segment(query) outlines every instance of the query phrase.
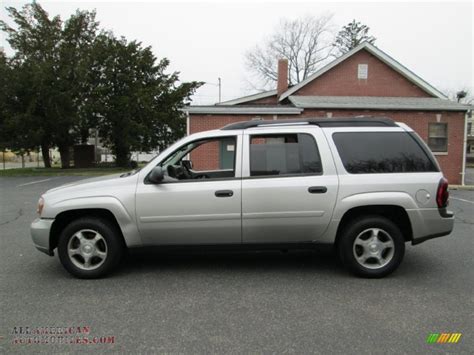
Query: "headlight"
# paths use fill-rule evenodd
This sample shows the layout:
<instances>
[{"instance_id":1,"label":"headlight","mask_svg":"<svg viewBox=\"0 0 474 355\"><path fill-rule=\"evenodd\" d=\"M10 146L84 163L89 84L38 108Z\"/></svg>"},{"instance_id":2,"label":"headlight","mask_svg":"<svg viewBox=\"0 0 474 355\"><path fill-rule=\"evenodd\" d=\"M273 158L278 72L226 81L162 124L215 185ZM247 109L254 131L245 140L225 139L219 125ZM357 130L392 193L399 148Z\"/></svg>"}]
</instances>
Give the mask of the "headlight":
<instances>
[{"instance_id":1,"label":"headlight","mask_svg":"<svg viewBox=\"0 0 474 355\"><path fill-rule=\"evenodd\" d=\"M43 209L44 205L44 201L43 197L39 197L41 198L38 201L37 210L37 214L38 212L39 216L41 216Z\"/></svg>"}]
</instances>

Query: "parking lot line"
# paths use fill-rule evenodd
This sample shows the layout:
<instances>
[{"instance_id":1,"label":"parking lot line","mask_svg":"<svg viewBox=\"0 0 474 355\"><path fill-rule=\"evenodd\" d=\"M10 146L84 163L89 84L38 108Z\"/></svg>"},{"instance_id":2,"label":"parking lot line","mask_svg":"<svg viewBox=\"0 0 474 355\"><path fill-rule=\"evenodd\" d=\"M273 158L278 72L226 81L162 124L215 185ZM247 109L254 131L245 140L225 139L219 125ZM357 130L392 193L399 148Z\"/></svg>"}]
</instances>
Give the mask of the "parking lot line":
<instances>
[{"instance_id":1,"label":"parking lot line","mask_svg":"<svg viewBox=\"0 0 474 355\"><path fill-rule=\"evenodd\" d=\"M19 187L35 184L44 182L52 180L54 178L47 178L49 179L45 179L31 182L23 184L17 185L17 187Z\"/></svg>"},{"instance_id":2,"label":"parking lot line","mask_svg":"<svg viewBox=\"0 0 474 355\"><path fill-rule=\"evenodd\" d=\"M474 201L467 200L459 198L453 197L450 198L452 199L465 202L468 203L474 204Z\"/></svg>"}]
</instances>

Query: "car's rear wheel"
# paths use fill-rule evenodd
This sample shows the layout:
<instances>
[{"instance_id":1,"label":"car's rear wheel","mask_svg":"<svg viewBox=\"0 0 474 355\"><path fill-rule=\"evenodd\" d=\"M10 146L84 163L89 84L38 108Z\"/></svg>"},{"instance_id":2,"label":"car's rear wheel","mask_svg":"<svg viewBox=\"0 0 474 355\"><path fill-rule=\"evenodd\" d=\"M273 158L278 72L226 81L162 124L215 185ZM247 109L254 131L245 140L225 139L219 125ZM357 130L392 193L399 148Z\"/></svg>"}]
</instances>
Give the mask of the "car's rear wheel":
<instances>
[{"instance_id":1,"label":"car's rear wheel","mask_svg":"<svg viewBox=\"0 0 474 355\"><path fill-rule=\"evenodd\" d=\"M105 276L113 270L119 263L123 254L124 246L117 229L113 224L106 220L89 217L85 217L73 221L65 227L60 236L58 247L58 252L61 263L68 272L79 278L97 278Z\"/></svg>"},{"instance_id":2,"label":"car's rear wheel","mask_svg":"<svg viewBox=\"0 0 474 355\"><path fill-rule=\"evenodd\" d=\"M349 223L343 231L338 243L338 250L342 263L352 272L360 276L372 278L378 278L383 277L395 271L400 264L403 258L405 249L405 240L400 230L396 224L386 218L378 216L369 216L360 218Z\"/></svg>"}]
</instances>

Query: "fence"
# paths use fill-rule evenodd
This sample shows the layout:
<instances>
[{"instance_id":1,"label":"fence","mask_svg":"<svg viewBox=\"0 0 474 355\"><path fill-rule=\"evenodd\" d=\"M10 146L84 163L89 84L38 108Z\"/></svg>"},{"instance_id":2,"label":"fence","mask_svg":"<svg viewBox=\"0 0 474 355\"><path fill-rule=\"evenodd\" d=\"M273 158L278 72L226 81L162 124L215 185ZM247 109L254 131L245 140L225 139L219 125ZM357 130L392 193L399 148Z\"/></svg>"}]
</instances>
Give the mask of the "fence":
<instances>
[{"instance_id":1,"label":"fence","mask_svg":"<svg viewBox=\"0 0 474 355\"><path fill-rule=\"evenodd\" d=\"M7 151L0 152L0 169L31 168L44 168L43 158L41 152L35 152L25 153L23 156L7 150ZM130 159L136 161L139 163L147 162L157 155L157 151L149 153L139 152L133 152ZM96 163L108 163L112 164L115 162L115 158L109 150L101 149L101 153L97 155L97 159ZM50 149L49 153L52 166L56 167L60 167L61 163L60 159L60 155L57 149Z\"/></svg>"}]
</instances>

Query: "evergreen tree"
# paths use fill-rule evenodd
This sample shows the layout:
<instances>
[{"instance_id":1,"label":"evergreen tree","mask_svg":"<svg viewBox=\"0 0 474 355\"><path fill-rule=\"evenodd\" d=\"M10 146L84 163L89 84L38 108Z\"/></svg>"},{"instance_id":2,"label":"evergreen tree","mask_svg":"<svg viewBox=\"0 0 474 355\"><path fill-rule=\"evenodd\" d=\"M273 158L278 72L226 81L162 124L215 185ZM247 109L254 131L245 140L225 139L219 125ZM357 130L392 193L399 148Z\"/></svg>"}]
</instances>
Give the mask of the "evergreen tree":
<instances>
[{"instance_id":1,"label":"evergreen tree","mask_svg":"<svg viewBox=\"0 0 474 355\"><path fill-rule=\"evenodd\" d=\"M185 116L181 110L194 92L201 84L196 82L180 83L178 73L165 73L170 62L165 58L157 61L150 47L143 48L139 42L118 38L109 32L98 33L98 23L95 19L95 12L78 11L64 22L57 16L51 18L38 3L34 2L18 10L12 7L6 9L17 26L13 27L0 20L0 30L6 32L8 41L15 54L11 59L2 58L0 71L9 69L10 79L0 80L0 85L7 84L10 96L0 95L0 123L3 136L14 137L7 143L14 149L31 149L41 146L46 167L50 167L49 149L56 146L60 149L62 168L69 167L71 146L79 141L86 142L91 129L98 129L103 142L112 148L119 166L128 166L131 150L147 151L166 146L185 134ZM7 116L2 113L2 102L6 103Z\"/></svg>"},{"instance_id":2,"label":"evergreen tree","mask_svg":"<svg viewBox=\"0 0 474 355\"><path fill-rule=\"evenodd\" d=\"M111 33L104 33L98 36L94 46L89 81L92 87L91 98L88 109L91 117L95 117L95 124L98 128L100 136L106 144L112 148L118 166L127 167L130 162L130 154L132 150L147 151L157 148L163 148L185 134L185 115L181 110L190 97L201 84L197 82L179 83L178 73L165 74L170 61L165 58L158 61L152 52L150 47L142 47L141 43L134 41L129 42L124 38L117 38Z\"/></svg>"},{"instance_id":3,"label":"evergreen tree","mask_svg":"<svg viewBox=\"0 0 474 355\"><path fill-rule=\"evenodd\" d=\"M363 42L368 42L372 44L376 41L376 38L368 34L370 29L367 25L362 24L354 19L354 20L346 25L339 31L337 36L333 45L339 50L339 54L343 54L347 52L356 47Z\"/></svg>"},{"instance_id":4,"label":"evergreen tree","mask_svg":"<svg viewBox=\"0 0 474 355\"><path fill-rule=\"evenodd\" d=\"M6 9L16 25L13 29L5 21L0 21L0 29L7 33L9 43L15 53L12 59L13 67L18 81L11 84L16 100L12 107L11 117L16 119L13 125L16 129L18 141L14 145L24 145L27 141L29 146L41 146L46 168L50 166L49 149L55 145L60 149L62 168L69 168L71 146L78 140L75 128L78 118L78 110L84 103L85 97L81 95L86 85L84 81L87 59L89 53L88 49L93 43L98 26L94 12L78 11L63 23L58 15L51 18L39 3L33 2L18 10L12 7Z\"/></svg>"}]
</instances>

